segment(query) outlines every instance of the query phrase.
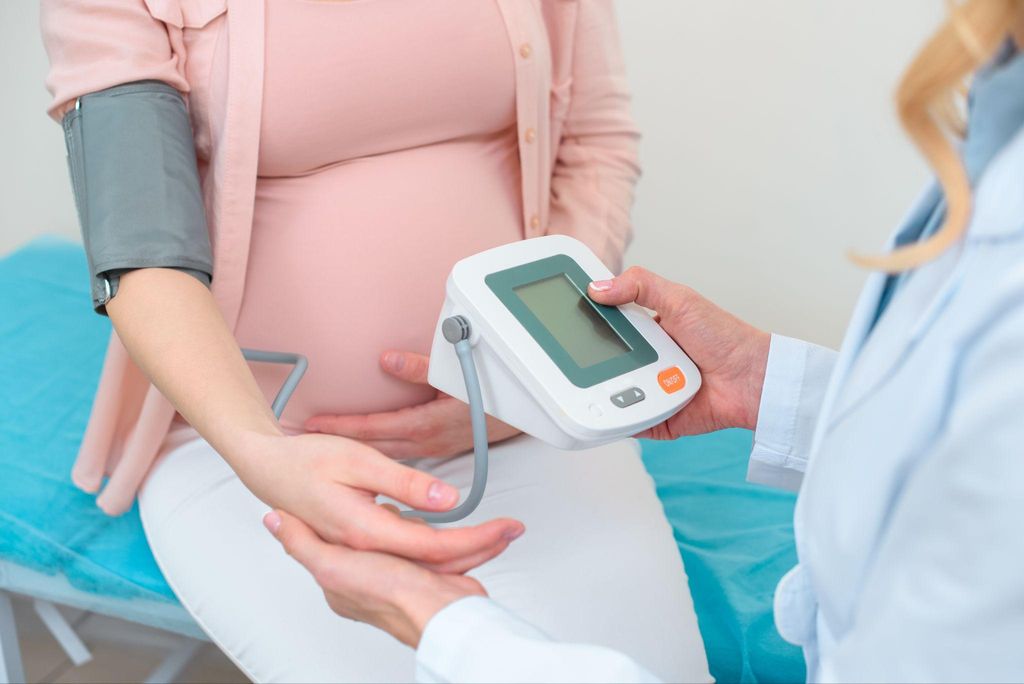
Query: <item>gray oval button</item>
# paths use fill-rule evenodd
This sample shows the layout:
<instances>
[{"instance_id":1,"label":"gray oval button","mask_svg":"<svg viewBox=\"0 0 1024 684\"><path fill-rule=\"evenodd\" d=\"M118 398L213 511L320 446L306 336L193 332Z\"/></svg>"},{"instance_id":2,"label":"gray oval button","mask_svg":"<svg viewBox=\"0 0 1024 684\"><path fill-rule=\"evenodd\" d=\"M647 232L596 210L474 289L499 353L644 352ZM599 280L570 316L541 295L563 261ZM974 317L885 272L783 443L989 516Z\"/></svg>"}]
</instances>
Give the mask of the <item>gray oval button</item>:
<instances>
[{"instance_id":1,"label":"gray oval button","mask_svg":"<svg viewBox=\"0 0 1024 684\"><path fill-rule=\"evenodd\" d=\"M642 389L637 387L633 387L611 396L612 403L620 408L624 408L644 400L646 396Z\"/></svg>"}]
</instances>

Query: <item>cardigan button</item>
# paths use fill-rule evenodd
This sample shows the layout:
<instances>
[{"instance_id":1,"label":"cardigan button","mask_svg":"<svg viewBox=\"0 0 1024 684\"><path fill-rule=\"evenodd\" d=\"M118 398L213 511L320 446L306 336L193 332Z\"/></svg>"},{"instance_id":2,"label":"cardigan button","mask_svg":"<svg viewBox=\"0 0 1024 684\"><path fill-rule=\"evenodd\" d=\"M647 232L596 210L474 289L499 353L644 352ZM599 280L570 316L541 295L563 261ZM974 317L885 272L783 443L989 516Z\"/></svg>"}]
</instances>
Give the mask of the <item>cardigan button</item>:
<instances>
[{"instance_id":1,"label":"cardigan button","mask_svg":"<svg viewBox=\"0 0 1024 684\"><path fill-rule=\"evenodd\" d=\"M519 52L520 56L525 59L529 59L532 55L532 47L529 43L525 43L520 47Z\"/></svg>"},{"instance_id":2,"label":"cardigan button","mask_svg":"<svg viewBox=\"0 0 1024 684\"><path fill-rule=\"evenodd\" d=\"M532 230L537 231L540 227L540 219L537 214L533 214L529 221L529 226Z\"/></svg>"},{"instance_id":3,"label":"cardigan button","mask_svg":"<svg viewBox=\"0 0 1024 684\"><path fill-rule=\"evenodd\" d=\"M536 138L536 133L535 129L531 127L526 129L524 133L524 138L526 143L533 143Z\"/></svg>"}]
</instances>

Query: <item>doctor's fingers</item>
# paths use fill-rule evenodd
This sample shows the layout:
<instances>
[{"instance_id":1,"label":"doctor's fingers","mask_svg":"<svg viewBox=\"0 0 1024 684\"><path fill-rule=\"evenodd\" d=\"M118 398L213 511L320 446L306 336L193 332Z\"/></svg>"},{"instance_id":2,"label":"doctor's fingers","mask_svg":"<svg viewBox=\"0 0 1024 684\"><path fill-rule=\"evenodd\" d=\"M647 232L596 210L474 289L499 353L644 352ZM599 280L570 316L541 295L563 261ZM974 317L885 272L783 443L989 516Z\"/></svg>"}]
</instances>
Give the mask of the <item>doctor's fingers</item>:
<instances>
[{"instance_id":1,"label":"doctor's fingers","mask_svg":"<svg viewBox=\"0 0 1024 684\"><path fill-rule=\"evenodd\" d=\"M502 553L513 540L504 536L499 543L475 554L444 563L436 564L418 562L421 566L434 573L447 574L462 574L487 562ZM392 504L384 503L380 507L395 515L401 515L400 509ZM410 519L410 521L424 526L428 523L418 519Z\"/></svg>"},{"instance_id":2,"label":"doctor's fingers","mask_svg":"<svg viewBox=\"0 0 1024 684\"><path fill-rule=\"evenodd\" d=\"M473 554L442 563L429 563L421 561L414 561L420 566L434 573L453 575L461 575L485 563L501 554L514 540L507 535L503 535L497 544ZM401 515L400 510L393 504L380 504L381 508L397 516ZM417 519L408 519L412 522L422 525L428 525L424 521Z\"/></svg>"},{"instance_id":3,"label":"doctor's fingers","mask_svg":"<svg viewBox=\"0 0 1024 684\"><path fill-rule=\"evenodd\" d=\"M587 292L595 302L608 305L620 305L632 302L653 310L663 317L668 317L684 308L692 301L701 297L688 287L671 281L643 268L633 266L614 279L591 282Z\"/></svg>"},{"instance_id":4,"label":"doctor's fingers","mask_svg":"<svg viewBox=\"0 0 1024 684\"><path fill-rule=\"evenodd\" d=\"M312 574L316 582L326 591L356 591L365 596L380 588L381 582L360 581L360 577L365 577L367 568L360 568L361 565L373 565L376 559L371 555L361 555L341 545L330 544L321 539L314 530L301 520L283 511L275 510L264 516L264 524L271 533L282 545L285 551Z\"/></svg>"},{"instance_id":5,"label":"doctor's fingers","mask_svg":"<svg viewBox=\"0 0 1024 684\"><path fill-rule=\"evenodd\" d=\"M669 425L669 421L666 420L641 432L633 436L637 439L648 439L660 441L672 440L676 438Z\"/></svg>"},{"instance_id":6,"label":"doctor's fingers","mask_svg":"<svg viewBox=\"0 0 1024 684\"><path fill-rule=\"evenodd\" d=\"M521 536L525 528L520 522L509 519L498 519L473 526L438 529L415 520L400 518L379 506L372 506L370 510L361 511L361 523L357 531L349 530L340 541L346 545L358 550L380 551L413 560L429 566L440 566L455 562L466 563L476 559L478 563L490 552L494 550L492 557L505 549L510 542Z\"/></svg>"},{"instance_id":7,"label":"doctor's fingers","mask_svg":"<svg viewBox=\"0 0 1024 684\"><path fill-rule=\"evenodd\" d=\"M263 524L268 530L282 545L287 553L312 572L316 568L325 566L329 558L331 546L320 538L315 531L299 519L284 512L275 510L268 513L263 517Z\"/></svg>"},{"instance_id":8,"label":"doctor's fingers","mask_svg":"<svg viewBox=\"0 0 1024 684\"><path fill-rule=\"evenodd\" d=\"M432 572L442 574L456 574L460 575L482 565L496 557L506 550L514 539L503 538L500 542L491 547L474 554L455 559L444 563L418 563L423 567Z\"/></svg>"}]
</instances>

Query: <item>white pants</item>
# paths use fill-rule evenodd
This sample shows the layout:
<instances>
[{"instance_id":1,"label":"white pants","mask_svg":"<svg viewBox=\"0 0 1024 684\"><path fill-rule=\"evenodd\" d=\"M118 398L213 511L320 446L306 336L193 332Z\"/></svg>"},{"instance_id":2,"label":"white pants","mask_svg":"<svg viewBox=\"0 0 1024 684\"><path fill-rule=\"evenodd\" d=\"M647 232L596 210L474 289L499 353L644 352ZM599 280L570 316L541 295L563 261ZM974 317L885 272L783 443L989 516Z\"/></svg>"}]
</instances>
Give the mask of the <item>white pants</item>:
<instances>
[{"instance_id":1,"label":"white pants","mask_svg":"<svg viewBox=\"0 0 1024 684\"><path fill-rule=\"evenodd\" d=\"M558 640L605 645L626 653L666 681L709 681L708 668L685 573L671 530L633 441L577 452L562 452L526 436L492 447L490 479L483 502L466 524L506 515L523 521L528 531L503 554L473 572L495 600ZM251 679L261 682L344 682L411 681L414 676L414 652L380 630L334 615L311 576L282 550L260 523L267 507L248 491L217 453L204 441L196 439L171 452L154 468L139 498L143 524L158 563L177 596L207 634ZM467 491L473 473L470 456L440 461L422 461L418 466Z\"/></svg>"}]
</instances>

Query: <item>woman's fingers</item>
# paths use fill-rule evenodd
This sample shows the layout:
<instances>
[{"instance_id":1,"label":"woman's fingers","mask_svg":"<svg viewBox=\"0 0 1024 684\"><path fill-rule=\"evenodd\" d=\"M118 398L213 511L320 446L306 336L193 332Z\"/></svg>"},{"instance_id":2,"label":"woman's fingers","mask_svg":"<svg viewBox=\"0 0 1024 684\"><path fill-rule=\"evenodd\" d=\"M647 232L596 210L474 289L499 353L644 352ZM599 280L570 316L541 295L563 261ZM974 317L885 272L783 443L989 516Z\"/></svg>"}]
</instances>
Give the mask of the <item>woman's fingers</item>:
<instances>
[{"instance_id":1,"label":"woman's fingers","mask_svg":"<svg viewBox=\"0 0 1024 684\"><path fill-rule=\"evenodd\" d=\"M413 407L396 411L362 415L326 415L314 416L306 421L305 429L309 431L334 434L361 440L404 438L412 437L420 428L416 410L421 407ZM429 366L429 357L421 354L390 350L381 355L381 367L390 374L402 380L416 384L426 384ZM424 406L429 406L431 402L427 402Z\"/></svg>"},{"instance_id":2,"label":"woman's fingers","mask_svg":"<svg viewBox=\"0 0 1024 684\"><path fill-rule=\"evenodd\" d=\"M468 406L464 402L448 397L443 397L420 405L390 413L372 414L364 416L320 416L307 421L306 429L315 432L327 433L354 439L395 459L445 457L471 450L473 437ZM488 415L487 419L488 441L493 444L521 434L519 430Z\"/></svg>"},{"instance_id":3,"label":"woman's fingers","mask_svg":"<svg viewBox=\"0 0 1024 684\"><path fill-rule=\"evenodd\" d=\"M403 439L409 437L418 430L417 406L396 411L357 415L321 415L310 418L304 424L305 429L311 432L327 433L364 441L383 439Z\"/></svg>"},{"instance_id":4,"label":"woman's fingers","mask_svg":"<svg viewBox=\"0 0 1024 684\"><path fill-rule=\"evenodd\" d=\"M389 350L383 353L380 360L382 368L390 374L404 381L417 384L427 384L429 361L429 356L412 352Z\"/></svg>"},{"instance_id":5,"label":"woman's fingers","mask_svg":"<svg viewBox=\"0 0 1024 684\"><path fill-rule=\"evenodd\" d=\"M381 440L365 440L364 444L394 459L413 459L431 456L420 443L411 440L389 439L383 439Z\"/></svg>"},{"instance_id":6,"label":"woman's fingers","mask_svg":"<svg viewBox=\"0 0 1024 684\"><path fill-rule=\"evenodd\" d=\"M346 465L345 484L394 499L414 508L433 511L443 511L451 509L457 504L460 495L458 489L433 476L383 457L374 451L368 456L353 459Z\"/></svg>"},{"instance_id":7,"label":"woman's fingers","mask_svg":"<svg viewBox=\"0 0 1024 684\"><path fill-rule=\"evenodd\" d=\"M611 280L595 281L590 284L587 292L595 302L608 305L620 305L633 302L663 314L678 307L681 303L682 294L685 290L682 286L661 277L654 273L639 267L631 267L619 276Z\"/></svg>"},{"instance_id":8,"label":"woman's fingers","mask_svg":"<svg viewBox=\"0 0 1024 684\"><path fill-rule=\"evenodd\" d=\"M338 435L366 443L385 440L391 441L395 440L425 443L442 435L455 424L461 427L463 422L468 426L469 420L467 407L457 400L444 396L421 404L389 412L360 415L326 415L316 416L307 420L304 427L309 431Z\"/></svg>"}]
</instances>

